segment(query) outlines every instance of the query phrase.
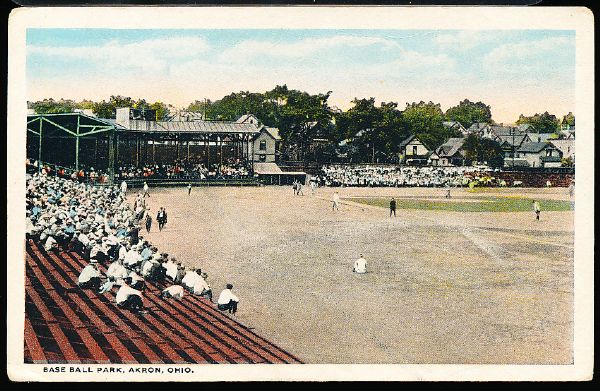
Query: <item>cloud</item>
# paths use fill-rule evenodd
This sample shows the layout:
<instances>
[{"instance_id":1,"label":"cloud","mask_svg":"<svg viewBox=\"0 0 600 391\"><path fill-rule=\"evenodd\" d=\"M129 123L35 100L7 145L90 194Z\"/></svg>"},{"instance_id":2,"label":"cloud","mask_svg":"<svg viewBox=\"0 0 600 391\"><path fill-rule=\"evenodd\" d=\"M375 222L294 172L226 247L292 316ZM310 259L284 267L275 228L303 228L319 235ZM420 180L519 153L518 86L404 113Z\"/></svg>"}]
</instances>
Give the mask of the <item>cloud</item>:
<instances>
[{"instance_id":1,"label":"cloud","mask_svg":"<svg viewBox=\"0 0 600 391\"><path fill-rule=\"evenodd\" d=\"M201 54L209 50L209 44L201 37L174 37L172 38L150 39L137 42L130 42L126 43L116 40L110 41L102 45L94 46L40 46L32 45L27 48L29 56L40 56L65 60L77 60L91 62L98 66L121 69L130 68L134 70L139 69L147 72L152 71L160 71L168 68L172 61L193 57Z\"/></svg>"},{"instance_id":2,"label":"cloud","mask_svg":"<svg viewBox=\"0 0 600 391\"><path fill-rule=\"evenodd\" d=\"M574 42L571 38L565 37L552 37L534 41L527 41L505 44L491 50L488 54L483 57L483 64L489 67L493 67L516 62L522 63L526 60L530 60L537 57L542 57L541 60L548 62L552 62L552 57L556 54L562 55L566 49L574 49Z\"/></svg>"},{"instance_id":3,"label":"cloud","mask_svg":"<svg viewBox=\"0 0 600 391\"><path fill-rule=\"evenodd\" d=\"M322 51L340 48L362 48L372 46L377 46L383 49L395 48L399 47L396 41L380 37L341 35L319 38L308 38L293 43L258 40L245 40L230 48L223 51L219 57L220 62L242 62L259 57L269 57L294 59L308 57Z\"/></svg>"},{"instance_id":4,"label":"cloud","mask_svg":"<svg viewBox=\"0 0 600 391\"><path fill-rule=\"evenodd\" d=\"M439 46L454 50L466 51L496 38L488 31L482 30L460 30L462 31L439 34L434 38L434 42Z\"/></svg>"}]
</instances>

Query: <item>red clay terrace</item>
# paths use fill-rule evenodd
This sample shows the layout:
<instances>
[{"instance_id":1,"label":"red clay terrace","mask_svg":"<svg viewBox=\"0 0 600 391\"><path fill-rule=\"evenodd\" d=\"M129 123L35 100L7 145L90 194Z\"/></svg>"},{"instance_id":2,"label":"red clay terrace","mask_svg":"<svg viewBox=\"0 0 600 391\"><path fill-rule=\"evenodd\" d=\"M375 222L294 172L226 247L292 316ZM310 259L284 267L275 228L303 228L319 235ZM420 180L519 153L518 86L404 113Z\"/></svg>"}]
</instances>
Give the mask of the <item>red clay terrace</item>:
<instances>
[{"instance_id":1,"label":"red clay terrace","mask_svg":"<svg viewBox=\"0 0 600 391\"><path fill-rule=\"evenodd\" d=\"M147 313L137 314L118 308L114 303L114 292L104 294L77 288L77 278L86 263L77 252L65 251L47 253L42 246L29 239L26 243L26 267L25 340L24 355L26 363L153 363L300 363L299 359L258 335L247 327L215 309L206 299L187 294L181 301L160 299L160 294L164 287L161 283L148 282L145 293Z\"/></svg>"}]
</instances>

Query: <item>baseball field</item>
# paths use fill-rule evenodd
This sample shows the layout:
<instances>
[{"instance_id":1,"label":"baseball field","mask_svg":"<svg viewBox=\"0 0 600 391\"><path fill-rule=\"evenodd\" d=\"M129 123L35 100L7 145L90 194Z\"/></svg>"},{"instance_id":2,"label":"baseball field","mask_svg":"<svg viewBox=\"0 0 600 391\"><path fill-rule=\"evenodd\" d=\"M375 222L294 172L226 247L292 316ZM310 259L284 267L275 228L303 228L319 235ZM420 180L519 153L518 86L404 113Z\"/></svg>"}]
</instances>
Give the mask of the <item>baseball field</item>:
<instances>
[{"instance_id":1,"label":"baseball field","mask_svg":"<svg viewBox=\"0 0 600 391\"><path fill-rule=\"evenodd\" d=\"M451 199L445 198L445 189L417 188L319 188L314 194L305 186L303 196L294 196L291 187L194 187L189 197L185 188L152 188L147 202L154 218L159 207L166 207L170 221L161 233L155 222L146 239L186 264L203 268L216 297L226 283L232 283L241 303L236 318L308 363L388 363L419 364L430 363L565 364L572 363L573 321L573 276L574 206L566 188L476 190L452 189ZM352 274L353 262L362 253L368 262L368 274ZM398 201L397 218L390 217L387 207L392 196ZM339 211L332 211L332 192L338 191L342 201ZM542 209L540 221L536 221L530 202L537 199Z\"/></svg>"}]
</instances>

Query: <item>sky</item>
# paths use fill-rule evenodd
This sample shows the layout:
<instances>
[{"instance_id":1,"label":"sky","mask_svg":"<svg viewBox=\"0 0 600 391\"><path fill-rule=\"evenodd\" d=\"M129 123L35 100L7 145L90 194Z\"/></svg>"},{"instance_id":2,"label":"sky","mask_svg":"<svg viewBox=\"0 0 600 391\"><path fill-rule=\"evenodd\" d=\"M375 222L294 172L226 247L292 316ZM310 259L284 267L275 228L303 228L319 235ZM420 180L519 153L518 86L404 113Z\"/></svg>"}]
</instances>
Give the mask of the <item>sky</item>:
<instances>
[{"instance_id":1,"label":"sky","mask_svg":"<svg viewBox=\"0 0 600 391\"><path fill-rule=\"evenodd\" d=\"M546 111L559 116L575 111L575 31L565 30L259 30L199 30L57 29L27 29L27 98L32 101L47 98L106 100L112 95L123 95L185 107L194 100L218 99L234 91L266 92L279 84L314 94L332 91L329 104L344 110L350 108L352 99L374 97L377 102L397 102L402 110L407 102L432 101L440 104L444 110L466 98L472 101L482 101L491 106L495 122L514 123L520 114L530 115Z\"/></svg>"}]
</instances>

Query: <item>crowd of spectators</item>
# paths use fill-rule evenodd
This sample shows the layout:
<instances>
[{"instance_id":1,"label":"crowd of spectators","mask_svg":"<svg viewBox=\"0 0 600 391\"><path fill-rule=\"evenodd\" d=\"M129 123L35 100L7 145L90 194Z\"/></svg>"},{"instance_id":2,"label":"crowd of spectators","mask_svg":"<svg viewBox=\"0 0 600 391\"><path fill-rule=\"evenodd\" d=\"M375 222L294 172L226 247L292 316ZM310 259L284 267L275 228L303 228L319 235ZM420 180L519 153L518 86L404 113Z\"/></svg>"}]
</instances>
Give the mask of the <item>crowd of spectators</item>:
<instances>
[{"instance_id":1,"label":"crowd of spectators","mask_svg":"<svg viewBox=\"0 0 600 391\"><path fill-rule=\"evenodd\" d=\"M502 181L498 181L490 173L488 168L468 166L448 167L420 166L389 166L367 165L325 165L316 179L321 186L359 186L382 187L417 186L421 187L464 186L489 186L502 185Z\"/></svg>"},{"instance_id":2,"label":"crowd of spectators","mask_svg":"<svg viewBox=\"0 0 600 391\"><path fill-rule=\"evenodd\" d=\"M176 161L171 164L150 164L139 167L133 165L123 166L119 167L116 173L116 179L120 180L143 179L171 179L194 180L200 180L213 179L217 180L230 179L241 179L249 177L249 172L244 161L237 159L229 159L222 164L211 164L207 167L204 163L189 161Z\"/></svg>"},{"instance_id":3,"label":"crowd of spectators","mask_svg":"<svg viewBox=\"0 0 600 391\"><path fill-rule=\"evenodd\" d=\"M95 169L82 164L78 170L58 165L46 163L41 163L35 160L26 159L26 173L42 172L47 175L57 176L61 178L68 178L80 182L98 183L101 184L109 182L109 177L104 171Z\"/></svg>"},{"instance_id":4,"label":"crowd of spectators","mask_svg":"<svg viewBox=\"0 0 600 391\"><path fill-rule=\"evenodd\" d=\"M95 186L42 172L27 173L26 180L26 236L42 244L46 252L68 250L77 251L88 263L79 275L78 284L81 289L92 289L102 294L116 289L116 305L136 312L144 309L144 286L148 280L164 282L168 287L161 293L164 298L181 299L186 291L191 294L204 296L212 301L212 291L206 280L207 275L199 269L185 267L173 257L161 252L147 241L140 237L140 222L146 212L144 198L139 193L135 203L135 211L126 201L125 193L117 186ZM235 309L238 300L227 287L221 296L235 298ZM104 265L106 272L101 272L100 264Z\"/></svg>"}]
</instances>

